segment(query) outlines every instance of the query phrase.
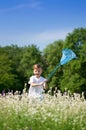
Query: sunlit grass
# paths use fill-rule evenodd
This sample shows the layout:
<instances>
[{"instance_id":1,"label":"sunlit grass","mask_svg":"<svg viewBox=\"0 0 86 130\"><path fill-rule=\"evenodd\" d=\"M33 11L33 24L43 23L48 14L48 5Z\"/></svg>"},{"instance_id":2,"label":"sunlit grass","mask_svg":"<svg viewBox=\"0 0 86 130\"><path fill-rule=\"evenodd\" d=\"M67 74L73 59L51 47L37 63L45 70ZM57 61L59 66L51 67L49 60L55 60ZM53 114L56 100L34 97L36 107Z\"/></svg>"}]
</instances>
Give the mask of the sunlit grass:
<instances>
[{"instance_id":1,"label":"sunlit grass","mask_svg":"<svg viewBox=\"0 0 86 130\"><path fill-rule=\"evenodd\" d=\"M9 94L3 97L1 94L0 99L0 130L86 130L86 102L84 98L80 98L79 94L74 94L74 97L71 96L71 97L67 94L62 96L59 90L57 94L56 92L56 96L50 96L49 94L45 94L44 96L44 100L40 101L33 101L33 102L28 99L27 93L23 93L22 95L15 95Z\"/></svg>"}]
</instances>

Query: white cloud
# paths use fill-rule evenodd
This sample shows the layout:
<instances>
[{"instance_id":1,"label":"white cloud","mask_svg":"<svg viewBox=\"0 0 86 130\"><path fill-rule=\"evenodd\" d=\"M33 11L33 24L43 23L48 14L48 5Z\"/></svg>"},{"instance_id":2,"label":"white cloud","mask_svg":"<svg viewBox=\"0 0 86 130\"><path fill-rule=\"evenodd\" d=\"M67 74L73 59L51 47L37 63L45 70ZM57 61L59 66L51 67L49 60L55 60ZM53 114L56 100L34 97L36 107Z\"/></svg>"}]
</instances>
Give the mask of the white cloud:
<instances>
[{"instance_id":1,"label":"white cloud","mask_svg":"<svg viewBox=\"0 0 86 130\"><path fill-rule=\"evenodd\" d=\"M11 44L15 44L15 43L19 45L20 46L24 46L30 44L35 44L39 47L41 48L39 49L43 49L44 48L49 44L55 41L60 39L63 40L65 39L68 33L72 31L73 30L70 29L66 30L51 30L42 32L34 33L30 34L32 33L22 34L11 34L13 35L9 34L11 35L4 34L4 36L1 36L0 39L0 44L1 42L3 46L3 43L8 44L8 43Z\"/></svg>"},{"instance_id":2,"label":"white cloud","mask_svg":"<svg viewBox=\"0 0 86 130\"><path fill-rule=\"evenodd\" d=\"M56 30L54 31L50 30L52 31L48 31L42 32L40 33L35 35L35 39L38 39L42 41L44 40L48 41L46 40L51 40L60 39L64 39L68 32L69 31L61 30Z\"/></svg>"},{"instance_id":3,"label":"white cloud","mask_svg":"<svg viewBox=\"0 0 86 130\"><path fill-rule=\"evenodd\" d=\"M14 10L26 8L31 9L40 9L41 7L41 2L39 1L30 1L27 3L21 3L16 5L12 7L9 7L0 9L0 12L7 12L14 11Z\"/></svg>"},{"instance_id":4,"label":"white cloud","mask_svg":"<svg viewBox=\"0 0 86 130\"><path fill-rule=\"evenodd\" d=\"M58 40L60 39L64 40L69 32L73 31L71 30L50 30L48 31L40 32L33 34L35 33L31 34L23 34L23 37L21 37L27 40L27 41L31 41L32 42L37 41L41 43L45 43L43 42L47 43L46 42L50 43L48 42ZM22 38L22 40L23 40L23 39Z\"/></svg>"}]
</instances>

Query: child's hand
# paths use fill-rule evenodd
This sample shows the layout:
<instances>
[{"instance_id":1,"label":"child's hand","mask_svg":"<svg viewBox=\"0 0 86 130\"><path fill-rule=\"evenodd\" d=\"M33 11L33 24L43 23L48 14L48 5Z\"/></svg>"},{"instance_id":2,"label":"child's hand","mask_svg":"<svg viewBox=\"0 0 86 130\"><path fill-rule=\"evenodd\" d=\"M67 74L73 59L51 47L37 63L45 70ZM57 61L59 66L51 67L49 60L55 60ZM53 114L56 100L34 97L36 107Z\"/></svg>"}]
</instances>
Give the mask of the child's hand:
<instances>
[{"instance_id":1,"label":"child's hand","mask_svg":"<svg viewBox=\"0 0 86 130\"><path fill-rule=\"evenodd\" d=\"M39 83L40 87L42 85L43 86L45 82L43 82Z\"/></svg>"},{"instance_id":2,"label":"child's hand","mask_svg":"<svg viewBox=\"0 0 86 130\"><path fill-rule=\"evenodd\" d=\"M39 83L40 86L44 86L45 88L47 80L42 81L44 82Z\"/></svg>"},{"instance_id":3,"label":"child's hand","mask_svg":"<svg viewBox=\"0 0 86 130\"><path fill-rule=\"evenodd\" d=\"M45 79L44 81L46 84L47 80L47 79Z\"/></svg>"}]
</instances>

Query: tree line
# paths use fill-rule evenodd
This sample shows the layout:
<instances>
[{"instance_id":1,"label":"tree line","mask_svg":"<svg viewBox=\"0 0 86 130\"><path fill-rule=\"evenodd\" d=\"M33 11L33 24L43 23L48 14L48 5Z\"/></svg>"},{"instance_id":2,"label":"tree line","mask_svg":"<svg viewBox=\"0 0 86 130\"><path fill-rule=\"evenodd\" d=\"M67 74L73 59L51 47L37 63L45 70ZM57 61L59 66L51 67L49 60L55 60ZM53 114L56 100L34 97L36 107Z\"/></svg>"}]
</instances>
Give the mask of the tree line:
<instances>
[{"instance_id":1,"label":"tree line","mask_svg":"<svg viewBox=\"0 0 86 130\"><path fill-rule=\"evenodd\" d=\"M77 59L74 59L66 64L59 67L52 77L49 79L48 84L49 88L53 88L57 87L59 89L63 92L66 90L70 90L71 93L77 92L80 93L84 92L86 97L86 28L76 28L70 33L68 33L65 39L66 40L58 40L51 43L45 47L43 51L39 51L41 50L34 44L22 47L18 47L17 45L14 45L2 47L0 45L0 94L3 90L7 92L13 90L14 92L17 90L22 92L25 83L28 83L29 78L33 73L32 68L35 63L40 63L43 68L43 76L45 76L47 78L50 73L59 63L62 56L62 50L66 48L69 49L73 50L77 56Z\"/></svg>"}]
</instances>

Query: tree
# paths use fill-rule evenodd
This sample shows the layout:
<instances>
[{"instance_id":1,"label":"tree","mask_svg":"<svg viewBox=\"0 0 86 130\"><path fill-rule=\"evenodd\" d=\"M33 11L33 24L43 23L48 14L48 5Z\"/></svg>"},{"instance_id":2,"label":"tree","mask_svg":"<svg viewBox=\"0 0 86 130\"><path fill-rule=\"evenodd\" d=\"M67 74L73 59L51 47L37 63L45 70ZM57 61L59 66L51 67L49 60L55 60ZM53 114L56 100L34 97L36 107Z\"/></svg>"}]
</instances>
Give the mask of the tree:
<instances>
[{"instance_id":1,"label":"tree","mask_svg":"<svg viewBox=\"0 0 86 130\"><path fill-rule=\"evenodd\" d=\"M0 50L1 50L0 53L0 78L1 76L0 85L0 90L2 91L4 88L6 91L13 90L22 90L24 86L23 79L23 75L22 77L21 72L18 71L19 63L20 63L21 55L22 54L21 51L22 49L17 47L16 45L11 45L13 46L9 46L1 47Z\"/></svg>"},{"instance_id":2,"label":"tree","mask_svg":"<svg viewBox=\"0 0 86 130\"><path fill-rule=\"evenodd\" d=\"M76 30L75 28L73 32L68 34L67 38L66 36L66 41L64 45L64 48L69 48L73 50L76 54L77 55L77 59L71 61L65 65L63 67L63 75L60 82L61 89L64 91L66 87L68 89L73 93L73 92L77 92L82 93L83 90L86 94L86 66L85 68L86 64L86 29L82 28L77 28Z\"/></svg>"},{"instance_id":3,"label":"tree","mask_svg":"<svg viewBox=\"0 0 86 130\"><path fill-rule=\"evenodd\" d=\"M58 64L59 66L61 56L62 54L62 50L64 42L65 41L60 40L58 41L53 42L55 43L50 44L45 48L43 52L44 54L45 59L47 64L47 68L46 77L48 77L48 76L53 70ZM61 67L60 67L49 80L49 86L52 87L57 87L58 86L59 88L59 80L62 74L62 70Z\"/></svg>"},{"instance_id":4,"label":"tree","mask_svg":"<svg viewBox=\"0 0 86 130\"><path fill-rule=\"evenodd\" d=\"M10 63L8 55L4 53L5 54L1 54L0 52L0 92L3 90L9 90L11 85L12 87L14 85L14 81L13 83L15 76L15 75L11 73L12 69L11 67L11 63ZM0 50L1 50L1 49L0 48Z\"/></svg>"},{"instance_id":5,"label":"tree","mask_svg":"<svg viewBox=\"0 0 86 130\"><path fill-rule=\"evenodd\" d=\"M38 48L34 45L32 44L33 45L29 45L29 46L24 48L22 59L21 58L19 70L21 71L24 76L25 80L26 83L28 79L33 73L32 68L34 64L39 63L42 65L43 65L42 62L42 58L41 53Z\"/></svg>"}]
</instances>

